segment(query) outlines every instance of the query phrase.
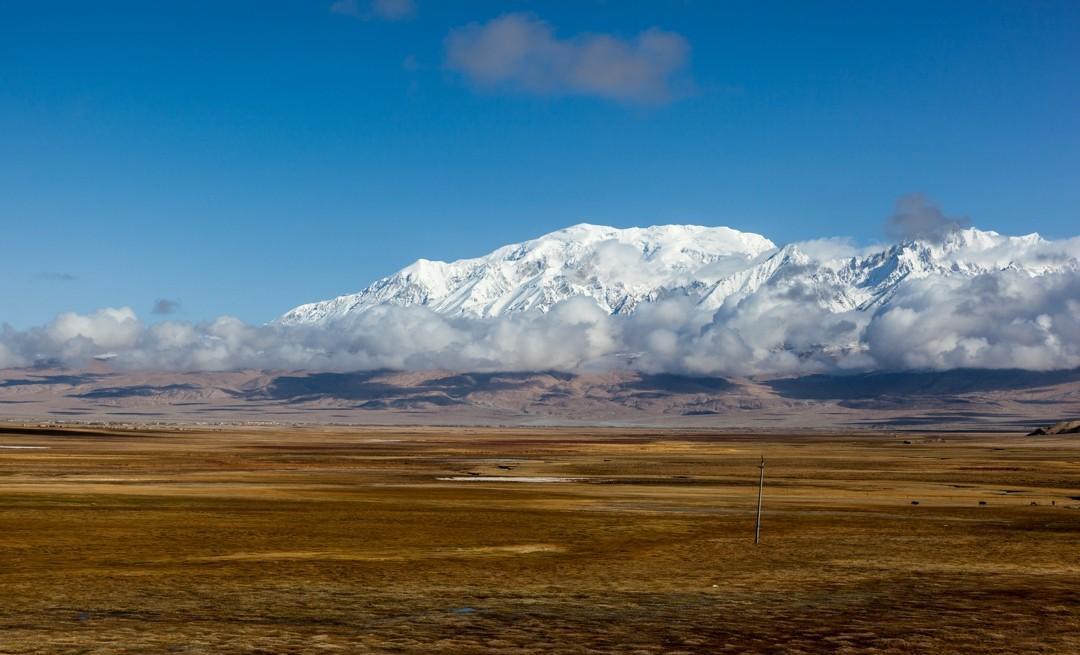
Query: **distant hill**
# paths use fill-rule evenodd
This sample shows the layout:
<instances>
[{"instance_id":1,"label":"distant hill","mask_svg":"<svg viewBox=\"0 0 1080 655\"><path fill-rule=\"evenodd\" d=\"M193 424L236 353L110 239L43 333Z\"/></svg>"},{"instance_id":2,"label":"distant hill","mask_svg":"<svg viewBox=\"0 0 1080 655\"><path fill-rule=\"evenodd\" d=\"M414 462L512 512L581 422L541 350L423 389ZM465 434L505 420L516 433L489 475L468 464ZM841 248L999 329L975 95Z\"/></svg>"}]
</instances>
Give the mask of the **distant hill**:
<instances>
[{"instance_id":1,"label":"distant hill","mask_svg":"<svg viewBox=\"0 0 1080 655\"><path fill-rule=\"evenodd\" d=\"M346 373L247 371L191 373L161 372L78 372L67 370L19 369L0 371L0 420L146 422L238 422L390 424L604 424L801 429L903 428L1030 431L1034 427L1080 415L1080 370L1041 373L1009 370L891 373L763 379L702 377L632 372L574 374L563 372L464 373L444 371L374 371Z\"/></svg>"}]
</instances>

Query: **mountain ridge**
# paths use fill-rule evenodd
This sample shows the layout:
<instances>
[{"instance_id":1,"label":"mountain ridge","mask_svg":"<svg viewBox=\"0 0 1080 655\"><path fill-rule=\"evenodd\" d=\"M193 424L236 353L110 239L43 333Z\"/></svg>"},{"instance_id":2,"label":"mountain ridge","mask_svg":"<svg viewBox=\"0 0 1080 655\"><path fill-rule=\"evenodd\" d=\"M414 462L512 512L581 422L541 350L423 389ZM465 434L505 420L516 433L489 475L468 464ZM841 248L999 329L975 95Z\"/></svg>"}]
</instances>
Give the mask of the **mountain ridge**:
<instances>
[{"instance_id":1,"label":"mountain ridge","mask_svg":"<svg viewBox=\"0 0 1080 655\"><path fill-rule=\"evenodd\" d=\"M1066 270L1080 270L1076 258L1062 252L1056 258L1043 252L1050 243L1035 233L1016 237L970 228L957 228L936 239L910 239L895 244L859 250L842 243L801 242L780 247L762 235L721 227L682 225L618 228L582 223L520 243L505 245L483 256L447 262L421 259L357 292L298 306L274 321L284 325L326 325L382 305L421 306L444 315L468 318L491 318L526 312L546 312L560 302L579 295L590 298L611 315L631 314L642 305L677 296L689 297L702 308L714 312L730 299L741 299L771 288L807 294L831 313L871 310L885 304L906 281L935 276L968 278L991 272L1011 269L1035 276Z\"/></svg>"}]
</instances>

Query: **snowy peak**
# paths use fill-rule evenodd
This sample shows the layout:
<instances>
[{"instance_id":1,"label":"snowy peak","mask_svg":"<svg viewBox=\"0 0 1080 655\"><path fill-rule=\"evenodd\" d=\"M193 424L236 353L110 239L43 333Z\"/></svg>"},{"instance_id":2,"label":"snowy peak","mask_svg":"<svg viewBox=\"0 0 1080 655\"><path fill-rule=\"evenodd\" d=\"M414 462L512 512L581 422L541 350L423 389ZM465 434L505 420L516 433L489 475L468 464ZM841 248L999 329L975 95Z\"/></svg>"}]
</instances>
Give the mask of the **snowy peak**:
<instances>
[{"instance_id":1,"label":"snowy peak","mask_svg":"<svg viewBox=\"0 0 1080 655\"><path fill-rule=\"evenodd\" d=\"M447 263L422 259L357 293L294 308L279 320L286 324L318 323L339 319L381 304L425 306L437 312L459 316L488 317L533 310L544 312L562 300L579 295L590 297L610 313L632 312L638 303L671 288L685 287L703 279L718 279L743 268L762 255L775 250L775 245L765 237L724 227L669 225L624 229L580 223L525 242L503 246L486 256Z\"/></svg>"},{"instance_id":2,"label":"snowy peak","mask_svg":"<svg viewBox=\"0 0 1080 655\"><path fill-rule=\"evenodd\" d=\"M758 293L777 292L816 298L822 308L832 312L867 310L886 304L903 283L930 277L971 277L996 271L1011 270L1035 276L1078 267L1075 242L1048 242L1036 234L1011 237L972 228L958 229L935 240L912 240L880 248L857 249L835 239L778 247L763 236L723 227L668 225L623 229L581 223L525 242L504 246L485 256L449 262L422 259L356 293L297 307L278 319L281 324L318 324L337 321L382 305L421 306L444 315L477 318L504 316L524 312L546 312L563 300L577 296L589 297L610 314L632 314L640 305L675 296L688 297L709 311Z\"/></svg>"},{"instance_id":3,"label":"snowy peak","mask_svg":"<svg viewBox=\"0 0 1080 655\"><path fill-rule=\"evenodd\" d=\"M785 246L762 261L715 284L702 298L701 305L708 309L716 309L731 298L737 300L765 289L782 289L809 291L819 298L821 307L833 312L871 309L887 302L901 285L909 281L935 277L971 277L1009 269L1037 276L1077 267L1076 253L1061 248L1035 234L1018 237L1003 236L995 232L966 228L949 233L941 241L911 240L876 250L836 257L815 258L805 253L795 244Z\"/></svg>"}]
</instances>

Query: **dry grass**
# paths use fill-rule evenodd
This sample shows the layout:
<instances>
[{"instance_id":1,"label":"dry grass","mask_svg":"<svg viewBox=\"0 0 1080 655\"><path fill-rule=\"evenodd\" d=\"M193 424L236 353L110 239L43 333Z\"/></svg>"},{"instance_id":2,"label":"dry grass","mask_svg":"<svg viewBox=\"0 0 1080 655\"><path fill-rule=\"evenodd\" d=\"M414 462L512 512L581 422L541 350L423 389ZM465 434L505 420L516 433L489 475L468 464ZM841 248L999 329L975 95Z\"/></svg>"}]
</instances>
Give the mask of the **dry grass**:
<instances>
[{"instance_id":1,"label":"dry grass","mask_svg":"<svg viewBox=\"0 0 1080 655\"><path fill-rule=\"evenodd\" d=\"M1060 437L833 435L798 436L562 430L238 430L47 435L0 433L0 445L44 445L48 450L0 449L0 653L432 653L1080 653L1080 499L1080 439ZM758 454L768 458L764 544L751 545ZM566 483L453 482L435 478L476 474L584 478Z\"/></svg>"}]
</instances>

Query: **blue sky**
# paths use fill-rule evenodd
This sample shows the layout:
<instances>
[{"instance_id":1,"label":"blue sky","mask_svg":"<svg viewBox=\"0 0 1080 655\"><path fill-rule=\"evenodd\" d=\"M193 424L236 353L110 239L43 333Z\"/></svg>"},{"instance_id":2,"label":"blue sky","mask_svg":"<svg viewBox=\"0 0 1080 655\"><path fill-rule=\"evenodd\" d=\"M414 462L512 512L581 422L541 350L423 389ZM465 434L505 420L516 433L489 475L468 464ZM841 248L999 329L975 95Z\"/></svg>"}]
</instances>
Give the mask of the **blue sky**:
<instances>
[{"instance_id":1,"label":"blue sky","mask_svg":"<svg viewBox=\"0 0 1080 655\"><path fill-rule=\"evenodd\" d=\"M156 299L180 301L174 317L198 321L225 313L261 323L299 303L351 292L419 257L453 260L582 221L624 226L674 222L729 225L783 242L834 235L877 241L898 196L918 191L983 228L1060 237L1080 234L1080 2L1055 2L660 2L379 0L323 1L113 2L10 0L0 5L0 219L4 229L0 276L0 320L20 328L49 321L57 312L129 305L149 320ZM605 56L592 55L592 46L610 46Z\"/></svg>"}]
</instances>

